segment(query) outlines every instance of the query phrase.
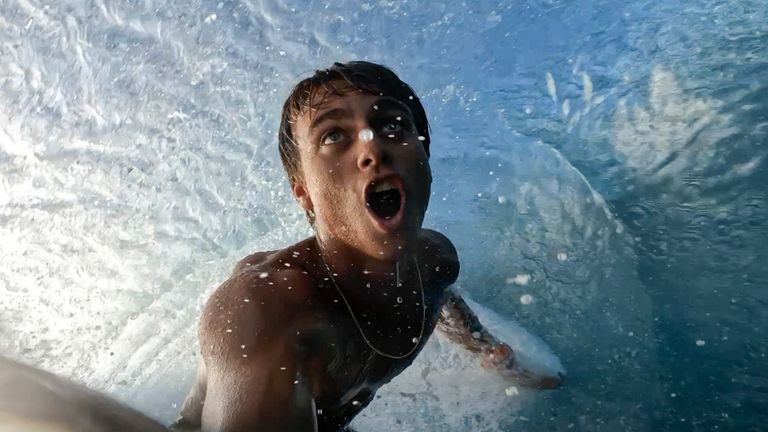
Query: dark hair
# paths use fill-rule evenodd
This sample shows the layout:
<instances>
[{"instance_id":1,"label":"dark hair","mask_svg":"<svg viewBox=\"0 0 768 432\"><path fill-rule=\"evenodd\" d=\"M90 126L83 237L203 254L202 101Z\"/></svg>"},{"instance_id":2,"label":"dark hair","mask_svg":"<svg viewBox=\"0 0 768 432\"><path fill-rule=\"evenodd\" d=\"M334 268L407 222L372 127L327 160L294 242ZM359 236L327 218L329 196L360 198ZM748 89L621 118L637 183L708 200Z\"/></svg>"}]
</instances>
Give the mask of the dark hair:
<instances>
[{"instance_id":1,"label":"dark hair","mask_svg":"<svg viewBox=\"0 0 768 432\"><path fill-rule=\"evenodd\" d=\"M299 82L293 89L283 105L281 120L278 136L279 153L285 170L291 184L294 184L300 169L299 147L295 141L293 126L299 115L313 104L313 100L321 89L325 94L343 95L354 89L376 95L389 96L405 104L412 112L418 134L424 138L422 143L428 157L430 140L428 122L424 108L411 87L399 79L395 73L385 66L363 61L356 61L347 63L334 63L330 69L317 70L314 75ZM339 81L347 83L349 87L338 87L333 84Z\"/></svg>"}]
</instances>

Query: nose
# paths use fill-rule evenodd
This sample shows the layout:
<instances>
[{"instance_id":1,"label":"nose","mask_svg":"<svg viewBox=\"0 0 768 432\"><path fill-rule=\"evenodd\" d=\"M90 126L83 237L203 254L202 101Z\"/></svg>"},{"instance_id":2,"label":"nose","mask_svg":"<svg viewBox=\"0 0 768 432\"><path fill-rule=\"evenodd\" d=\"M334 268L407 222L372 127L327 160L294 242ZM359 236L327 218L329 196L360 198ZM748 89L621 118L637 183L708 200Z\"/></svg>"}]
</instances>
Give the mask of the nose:
<instances>
[{"instance_id":1,"label":"nose","mask_svg":"<svg viewBox=\"0 0 768 432\"><path fill-rule=\"evenodd\" d=\"M358 161L358 166L360 170L367 170L374 169L391 162L391 156L387 148L383 144L377 134L373 134L372 138L365 130L358 135L357 143L359 147Z\"/></svg>"}]
</instances>

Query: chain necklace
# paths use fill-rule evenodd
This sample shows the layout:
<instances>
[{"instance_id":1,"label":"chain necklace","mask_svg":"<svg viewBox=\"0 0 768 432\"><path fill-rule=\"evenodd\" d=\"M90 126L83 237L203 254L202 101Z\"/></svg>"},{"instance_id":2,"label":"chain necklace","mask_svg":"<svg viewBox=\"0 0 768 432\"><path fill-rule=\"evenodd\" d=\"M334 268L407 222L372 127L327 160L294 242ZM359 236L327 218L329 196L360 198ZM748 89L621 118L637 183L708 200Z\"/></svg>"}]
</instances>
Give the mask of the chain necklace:
<instances>
[{"instance_id":1,"label":"chain necklace","mask_svg":"<svg viewBox=\"0 0 768 432\"><path fill-rule=\"evenodd\" d=\"M394 355L386 353L373 346L366 336L351 306L336 282L332 272L324 257L323 251L325 250L318 237L317 241L319 248L319 254L332 283L344 302L353 320L363 339L372 351L384 357L392 359L402 359L412 354L417 349L423 335L426 318L426 311L425 296L423 286L422 277L419 268L418 261L414 253L414 261L419 281L421 295L422 317L420 332L418 337L414 339L414 347L409 351L402 355ZM399 262L396 262L396 285L400 287L399 268Z\"/></svg>"}]
</instances>

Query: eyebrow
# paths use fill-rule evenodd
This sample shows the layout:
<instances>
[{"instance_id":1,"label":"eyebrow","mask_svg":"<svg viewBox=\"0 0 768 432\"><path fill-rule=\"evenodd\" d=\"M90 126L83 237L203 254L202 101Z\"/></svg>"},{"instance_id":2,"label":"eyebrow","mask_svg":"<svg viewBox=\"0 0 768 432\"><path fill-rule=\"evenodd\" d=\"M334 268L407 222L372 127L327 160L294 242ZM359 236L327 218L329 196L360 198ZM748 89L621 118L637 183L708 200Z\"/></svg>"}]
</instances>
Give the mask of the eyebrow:
<instances>
[{"instance_id":1,"label":"eyebrow","mask_svg":"<svg viewBox=\"0 0 768 432\"><path fill-rule=\"evenodd\" d=\"M410 110L405 104L398 100L391 97L383 97L375 101L373 105L378 107L377 110L371 107L370 112L392 112L394 111L403 113L413 117L413 116Z\"/></svg>"},{"instance_id":2,"label":"eyebrow","mask_svg":"<svg viewBox=\"0 0 768 432\"><path fill-rule=\"evenodd\" d=\"M352 114L347 109L341 108L335 108L324 112L316 116L312 121L309 127L309 131L310 135L317 129L320 124L328 120L346 118L347 118Z\"/></svg>"},{"instance_id":3,"label":"eyebrow","mask_svg":"<svg viewBox=\"0 0 768 432\"><path fill-rule=\"evenodd\" d=\"M401 112L412 118L413 116L408 106L396 99L389 97L384 97L376 100L369 110L369 114L379 112ZM309 129L309 135L314 134L315 130L324 122L330 120L336 120L348 118L352 115L348 109L342 108L334 108L317 115L311 122ZM378 107L378 109L373 109L374 105Z\"/></svg>"}]
</instances>

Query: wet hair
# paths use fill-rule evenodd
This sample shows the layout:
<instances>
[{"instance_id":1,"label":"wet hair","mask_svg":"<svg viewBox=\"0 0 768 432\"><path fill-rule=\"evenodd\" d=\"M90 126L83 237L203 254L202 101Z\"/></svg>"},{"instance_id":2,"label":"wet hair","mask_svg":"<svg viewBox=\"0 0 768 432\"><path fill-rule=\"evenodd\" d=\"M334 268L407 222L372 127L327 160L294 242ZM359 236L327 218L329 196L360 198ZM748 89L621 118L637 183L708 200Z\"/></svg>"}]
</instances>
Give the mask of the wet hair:
<instances>
[{"instance_id":1,"label":"wet hair","mask_svg":"<svg viewBox=\"0 0 768 432\"><path fill-rule=\"evenodd\" d=\"M429 125L424 108L411 87L400 79L392 70L384 66L364 61L355 61L347 63L334 63L332 67L324 70L318 70L311 76L298 83L293 89L283 105L281 120L278 136L279 155L292 186L299 177L301 168L298 145L295 140L294 126L299 115L310 108L318 105L314 99L321 94L324 98L330 95L342 96L356 90L371 94L391 97L402 103L410 109L419 135L423 137L422 143L428 157L430 144Z\"/></svg>"}]
</instances>

